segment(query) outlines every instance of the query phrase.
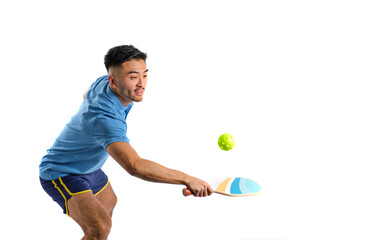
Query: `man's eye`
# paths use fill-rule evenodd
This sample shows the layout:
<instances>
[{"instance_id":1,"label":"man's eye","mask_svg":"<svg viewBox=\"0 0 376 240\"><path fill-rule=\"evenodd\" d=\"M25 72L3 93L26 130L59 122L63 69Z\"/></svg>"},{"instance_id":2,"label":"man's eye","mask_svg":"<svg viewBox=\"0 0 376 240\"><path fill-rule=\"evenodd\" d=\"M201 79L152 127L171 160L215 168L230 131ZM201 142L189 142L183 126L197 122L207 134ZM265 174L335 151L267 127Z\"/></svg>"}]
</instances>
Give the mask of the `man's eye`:
<instances>
[{"instance_id":1,"label":"man's eye","mask_svg":"<svg viewBox=\"0 0 376 240\"><path fill-rule=\"evenodd\" d=\"M132 76L131 79L137 79L137 76Z\"/></svg>"}]
</instances>

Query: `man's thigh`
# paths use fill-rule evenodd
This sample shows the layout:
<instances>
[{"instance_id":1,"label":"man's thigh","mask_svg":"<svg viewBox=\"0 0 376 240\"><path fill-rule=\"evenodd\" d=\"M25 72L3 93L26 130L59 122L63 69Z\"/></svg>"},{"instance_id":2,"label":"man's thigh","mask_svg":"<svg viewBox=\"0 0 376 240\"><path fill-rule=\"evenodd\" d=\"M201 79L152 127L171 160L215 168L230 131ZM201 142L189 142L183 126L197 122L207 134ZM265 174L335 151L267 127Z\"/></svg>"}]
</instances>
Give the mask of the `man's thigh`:
<instances>
[{"instance_id":1,"label":"man's thigh","mask_svg":"<svg viewBox=\"0 0 376 240\"><path fill-rule=\"evenodd\" d=\"M81 206L81 202L89 208L94 208L94 210L98 208L105 209L111 217L113 209L116 204L116 196L106 175L101 169L98 170L89 174L73 175L69 175L50 181L41 179L41 183L46 192L61 206L66 214L70 216L71 209L75 211L77 220L81 214L75 210L76 205L79 205L81 210L86 208Z\"/></svg>"},{"instance_id":2,"label":"man's thigh","mask_svg":"<svg viewBox=\"0 0 376 240\"><path fill-rule=\"evenodd\" d=\"M97 229L103 226L103 225L107 225L111 226L111 218L108 212L102 204L94 195L91 191L77 195L73 196L68 200L68 205L69 213L70 217L78 223L82 228L85 232L91 229Z\"/></svg>"},{"instance_id":3,"label":"man's thigh","mask_svg":"<svg viewBox=\"0 0 376 240\"><path fill-rule=\"evenodd\" d=\"M106 187L100 192L94 195L107 211L110 216L112 216L112 213L115 206L117 202L117 198L110 183L108 183Z\"/></svg>"}]
</instances>

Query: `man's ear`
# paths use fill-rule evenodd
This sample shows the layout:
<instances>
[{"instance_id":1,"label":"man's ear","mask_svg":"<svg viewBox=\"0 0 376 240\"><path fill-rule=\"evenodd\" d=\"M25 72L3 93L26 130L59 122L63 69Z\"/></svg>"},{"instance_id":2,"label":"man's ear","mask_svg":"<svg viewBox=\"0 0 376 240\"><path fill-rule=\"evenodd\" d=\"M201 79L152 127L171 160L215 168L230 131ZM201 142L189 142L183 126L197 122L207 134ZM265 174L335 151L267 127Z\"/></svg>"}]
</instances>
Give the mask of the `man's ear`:
<instances>
[{"instance_id":1,"label":"man's ear","mask_svg":"<svg viewBox=\"0 0 376 240\"><path fill-rule=\"evenodd\" d=\"M115 79L113 75L111 74L109 74L108 77L109 83L111 88L117 88L117 84Z\"/></svg>"}]
</instances>

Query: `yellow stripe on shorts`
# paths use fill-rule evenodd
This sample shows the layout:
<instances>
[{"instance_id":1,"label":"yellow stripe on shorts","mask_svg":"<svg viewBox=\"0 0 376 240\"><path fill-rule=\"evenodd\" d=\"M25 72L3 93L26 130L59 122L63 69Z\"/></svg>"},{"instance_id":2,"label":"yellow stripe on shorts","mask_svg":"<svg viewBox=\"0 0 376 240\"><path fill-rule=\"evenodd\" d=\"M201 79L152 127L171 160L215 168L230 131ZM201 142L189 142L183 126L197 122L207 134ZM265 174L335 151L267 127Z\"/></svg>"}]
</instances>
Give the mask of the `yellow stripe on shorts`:
<instances>
[{"instance_id":1,"label":"yellow stripe on shorts","mask_svg":"<svg viewBox=\"0 0 376 240\"><path fill-rule=\"evenodd\" d=\"M57 185L54 180L52 182L54 186L60 193L64 199L65 201L65 203L66 213L68 217L69 215L67 203L67 200L65 196L58 186Z\"/></svg>"}]
</instances>

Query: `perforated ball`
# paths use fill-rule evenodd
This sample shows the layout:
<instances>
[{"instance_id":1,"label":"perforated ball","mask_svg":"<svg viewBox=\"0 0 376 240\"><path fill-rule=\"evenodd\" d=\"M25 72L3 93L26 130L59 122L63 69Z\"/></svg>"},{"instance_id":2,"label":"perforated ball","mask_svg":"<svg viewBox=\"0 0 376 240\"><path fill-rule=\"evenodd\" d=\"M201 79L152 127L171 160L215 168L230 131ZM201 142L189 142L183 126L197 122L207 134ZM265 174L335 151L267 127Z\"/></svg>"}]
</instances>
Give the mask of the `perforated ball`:
<instances>
[{"instance_id":1,"label":"perforated ball","mask_svg":"<svg viewBox=\"0 0 376 240\"><path fill-rule=\"evenodd\" d=\"M222 150L227 151L231 150L234 146L235 144L235 140L233 136L227 133L221 135L218 140L218 145Z\"/></svg>"}]
</instances>

